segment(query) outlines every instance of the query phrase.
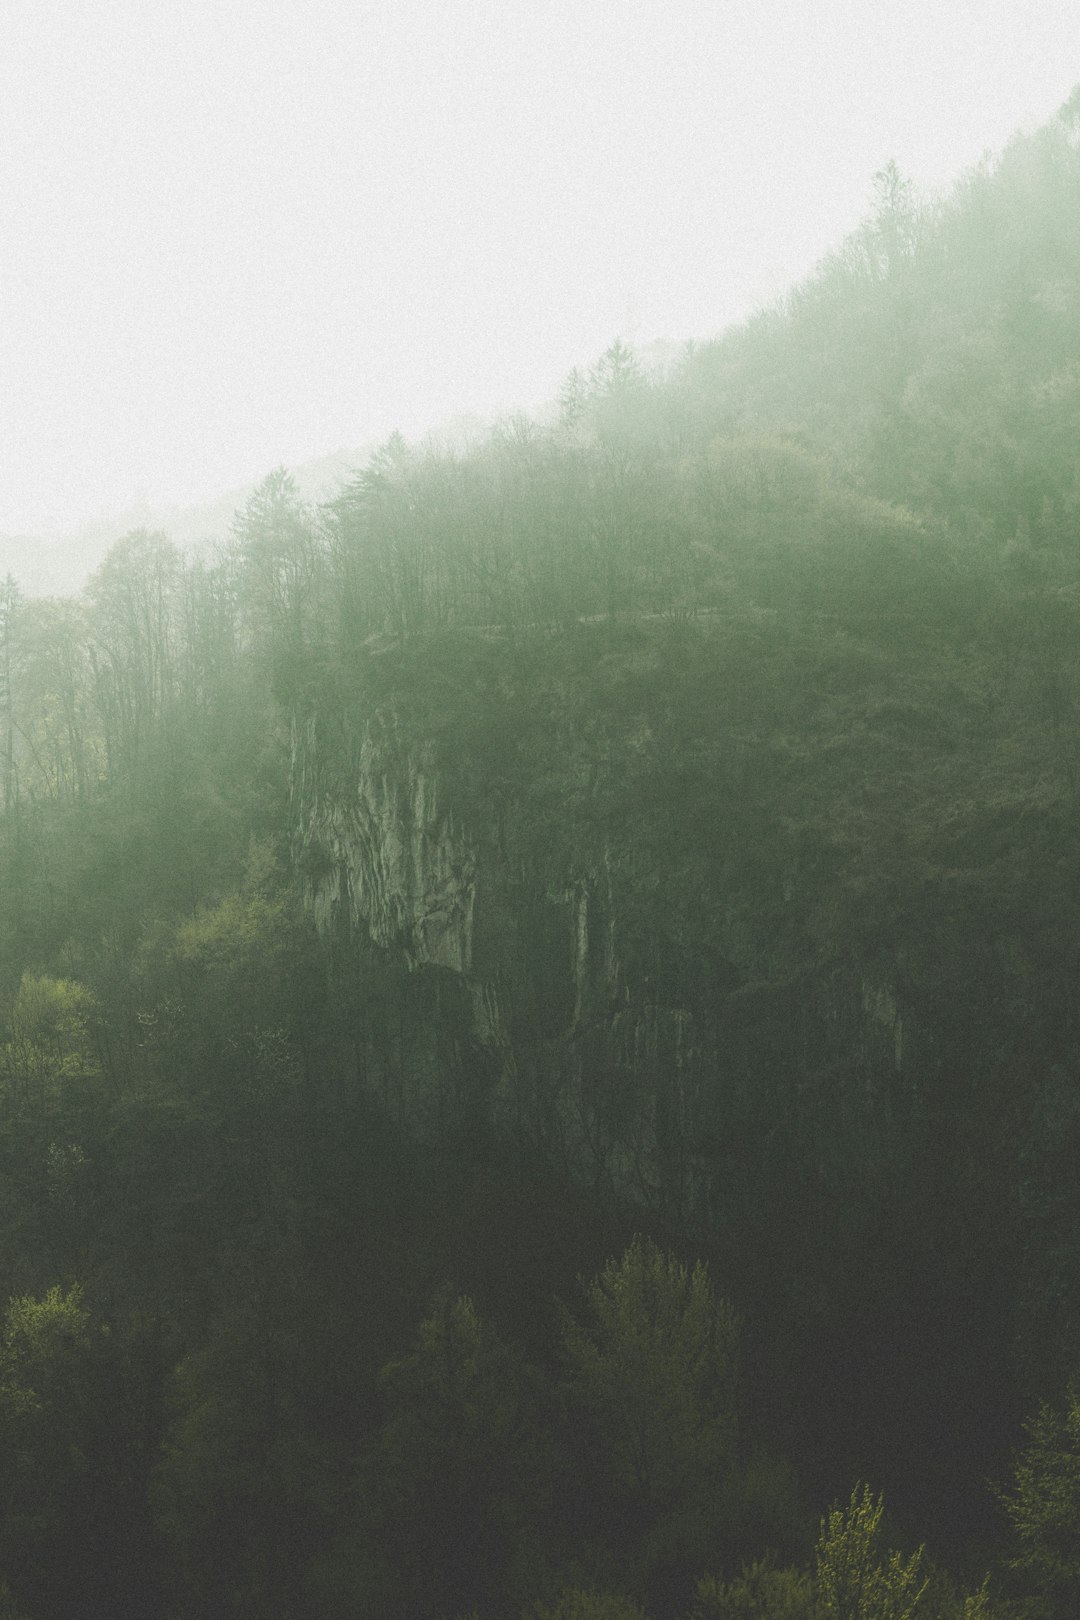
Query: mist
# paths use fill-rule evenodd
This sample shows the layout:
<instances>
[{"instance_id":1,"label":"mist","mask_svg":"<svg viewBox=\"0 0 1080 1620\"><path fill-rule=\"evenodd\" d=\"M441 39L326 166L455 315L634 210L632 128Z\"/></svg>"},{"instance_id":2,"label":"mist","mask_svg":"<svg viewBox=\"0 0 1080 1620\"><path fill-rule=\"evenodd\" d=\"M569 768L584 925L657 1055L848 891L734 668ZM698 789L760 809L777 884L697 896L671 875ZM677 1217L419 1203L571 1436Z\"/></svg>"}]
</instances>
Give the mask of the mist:
<instances>
[{"instance_id":1,"label":"mist","mask_svg":"<svg viewBox=\"0 0 1080 1620\"><path fill-rule=\"evenodd\" d=\"M940 187L1018 128L1048 116L1070 90L1078 36L1070 4L985 7L911 4L882 9L737 3L455 4L195 5L151 12L129 0L74 0L60 12L9 0L0 77L0 183L3 187L0 534L68 531L145 505L157 512L211 501L270 470L379 442L396 429L413 438L463 414L489 419L552 400L571 367L589 365L617 335L632 344L707 338L785 292L867 209L873 174L890 158L924 190Z\"/></svg>"}]
</instances>

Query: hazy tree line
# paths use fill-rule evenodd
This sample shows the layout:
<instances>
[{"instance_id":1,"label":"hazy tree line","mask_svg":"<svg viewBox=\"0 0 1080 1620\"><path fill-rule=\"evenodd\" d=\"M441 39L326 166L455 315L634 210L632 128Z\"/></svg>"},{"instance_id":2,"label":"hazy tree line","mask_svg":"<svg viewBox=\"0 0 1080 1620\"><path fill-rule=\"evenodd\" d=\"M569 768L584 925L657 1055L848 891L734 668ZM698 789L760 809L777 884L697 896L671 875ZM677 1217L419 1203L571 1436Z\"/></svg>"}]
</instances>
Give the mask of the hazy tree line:
<instances>
[{"instance_id":1,"label":"hazy tree line","mask_svg":"<svg viewBox=\"0 0 1080 1620\"><path fill-rule=\"evenodd\" d=\"M975 801L1005 802L1029 881L1055 884L1062 978L1068 978L1080 741L1080 472L1080 148L1075 105L931 205L886 167L867 223L780 306L653 377L620 342L567 385L550 422L510 421L468 455L423 451L395 437L324 507L306 507L285 471L270 474L214 552L183 556L165 534L135 532L117 544L78 599L24 599L11 579L0 590L0 1296L8 1300L0 1349L0 1613L32 1620L100 1614L449 1620L961 1620L1066 1620L1080 1602L1080 1343L1074 1027L1055 987L1034 983L1017 1019L1053 1026L1053 1108L1030 1061L932 1104L957 1206L929 1233L955 1278L980 1248L987 1211L1002 1239L991 1346L961 1347L1003 1372L995 1483L971 1477L975 1531L888 1520L876 1483L849 1478L826 1500L805 1483L806 1455L769 1421L779 1397L747 1357L774 1290L767 1229L733 1282L724 1235L689 1231L572 1183L528 1141L490 1132L471 1098L485 1059L465 1021L438 1053L458 1089L438 1140L411 1138L364 1081L375 1029L425 1018L425 990L366 944L343 952L315 936L289 865L289 749L296 724L454 665L454 645L492 647L493 681L562 660L574 627L592 626L585 690L628 626L664 639L653 685L680 693L670 735L697 746L683 700L701 670L701 704L739 683L714 648L764 645L768 690L738 696L779 751L797 752L807 669L872 668L882 691L853 720L903 728L884 796L926 805L947 753L969 763ZM883 875L872 806L850 800L845 817L823 801L783 809L806 828L817 813L870 896L925 881L928 832L912 817ZM845 1335L864 1307L837 1283L819 1306ZM820 1273L848 1277L850 1230L829 1227ZM811 1357L798 1373L799 1400L824 1403L827 1363ZM841 780L843 715L813 781ZM451 731L477 719L451 683L441 720ZM956 801L954 867L963 881L969 802ZM873 1210L911 1209L884 1180L865 1194ZM1001 883L1008 856L992 847L978 878ZM845 1127L826 1108L816 1155ZM908 699L916 666L932 696Z\"/></svg>"},{"instance_id":2,"label":"hazy tree line","mask_svg":"<svg viewBox=\"0 0 1080 1620\"><path fill-rule=\"evenodd\" d=\"M708 612L745 595L766 605L777 589L818 613L888 615L914 628L980 591L1009 596L1018 615L1034 590L1039 625L1016 624L1013 635L1051 663L1068 639L1077 586L1074 541L1080 494L1071 437L1080 389L1080 323L1073 294L1077 253L1078 118L1071 102L1051 124L970 173L943 201L922 204L891 164L875 178L875 214L779 305L713 343L688 350L665 377L650 376L618 340L587 374L568 378L555 421L508 420L478 449L458 455L412 448L396 435L321 509L305 508L284 470L271 474L238 517L217 557L182 557L163 534L134 533L115 547L79 601L22 601L10 580L0 601L5 804L22 794L80 798L105 775L131 768L157 718L207 703L231 662L254 651L286 669L382 635L406 637L462 627L555 627L585 616ZM1045 624L1048 595L1063 624Z\"/></svg>"}]
</instances>

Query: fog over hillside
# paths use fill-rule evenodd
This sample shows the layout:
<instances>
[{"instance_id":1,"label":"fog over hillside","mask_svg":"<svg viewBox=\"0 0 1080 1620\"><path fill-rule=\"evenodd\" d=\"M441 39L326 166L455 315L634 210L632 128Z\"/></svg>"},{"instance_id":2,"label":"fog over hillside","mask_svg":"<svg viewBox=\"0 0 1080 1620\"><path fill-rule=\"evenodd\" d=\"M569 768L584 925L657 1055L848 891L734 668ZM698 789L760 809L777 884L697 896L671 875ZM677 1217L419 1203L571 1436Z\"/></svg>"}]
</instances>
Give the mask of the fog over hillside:
<instances>
[{"instance_id":1,"label":"fog over hillside","mask_svg":"<svg viewBox=\"0 0 1080 1620\"><path fill-rule=\"evenodd\" d=\"M546 412L451 417L437 432L288 465L252 391L246 423L272 470L198 508L134 511L29 556L45 584L94 571L83 589L35 597L0 579L0 1620L1077 1620L1080 1595L1080 87L1055 114L936 194L891 161L872 172L872 208L783 298L712 340L662 352L619 339L567 374Z\"/></svg>"},{"instance_id":2,"label":"fog over hillside","mask_svg":"<svg viewBox=\"0 0 1080 1620\"><path fill-rule=\"evenodd\" d=\"M227 536L235 515L247 502L261 480L255 479L234 485L212 499L190 505L161 506L146 501L69 531L0 535L0 580L11 574L27 597L78 593L116 541L138 529L163 531L183 550L199 551L221 543ZM328 501L368 462L377 445L371 443L352 449L342 449L290 468L300 499L315 504ZM421 444L434 451L465 452L479 445L491 431L492 421L463 411L441 422L421 439ZM684 351L685 345L661 338L636 349L638 361L648 375L659 379L669 371ZM558 408L554 401L534 413L538 420L549 419Z\"/></svg>"},{"instance_id":3,"label":"fog over hillside","mask_svg":"<svg viewBox=\"0 0 1080 1620\"><path fill-rule=\"evenodd\" d=\"M408 0L240 0L153 7L130 0L5 1L0 73L0 378L0 535L63 534L146 502L155 512L201 504L264 474L401 431L411 442L458 411L490 417L550 399L571 367L589 364L617 334L636 348L661 336L705 341L783 294L864 214L875 172L892 158L923 194L947 186L960 166L1048 116L1074 82L1079 41L1073 0L953 0L898 0L893 8L779 0L552 0L548 3Z\"/></svg>"},{"instance_id":4,"label":"fog over hillside","mask_svg":"<svg viewBox=\"0 0 1080 1620\"><path fill-rule=\"evenodd\" d=\"M10 573L27 596L60 595L78 593L116 540L137 529L164 530L180 548L198 550L224 540L236 511L249 499L259 480L239 485L206 502L185 507L156 507L147 502L88 524L73 532L14 535L0 534L0 579ZM327 500L344 480L368 459L372 447L361 447L351 451L344 449L292 469L301 498L314 502Z\"/></svg>"}]
</instances>

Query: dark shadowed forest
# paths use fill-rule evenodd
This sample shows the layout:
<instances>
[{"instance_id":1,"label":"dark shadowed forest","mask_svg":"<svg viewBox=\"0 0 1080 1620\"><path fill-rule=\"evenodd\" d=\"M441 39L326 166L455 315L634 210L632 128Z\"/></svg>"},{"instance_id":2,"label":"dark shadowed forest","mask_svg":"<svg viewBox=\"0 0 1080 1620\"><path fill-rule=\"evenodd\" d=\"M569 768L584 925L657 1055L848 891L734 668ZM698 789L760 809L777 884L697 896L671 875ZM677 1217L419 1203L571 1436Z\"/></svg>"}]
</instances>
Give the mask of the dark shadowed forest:
<instances>
[{"instance_id":1,"label":"dark shadowed forest","mask_svg":"<svg viewBox=\"0 0 1080 1620\"><path fill-rule=\"evenodd\" d=\"M775 308L650 372L621 341L568 383L548 419L511 419L468 453L415 448L396 435L325 504L305 504L286 470L270 473L215 547L185 554L164 532L131 532L72 598L0 594L0 1616L24 1620L1076 1620L1080 1581L1080 98L930 202L887 165L868 220Z\"/></svg>"}]
</instances>

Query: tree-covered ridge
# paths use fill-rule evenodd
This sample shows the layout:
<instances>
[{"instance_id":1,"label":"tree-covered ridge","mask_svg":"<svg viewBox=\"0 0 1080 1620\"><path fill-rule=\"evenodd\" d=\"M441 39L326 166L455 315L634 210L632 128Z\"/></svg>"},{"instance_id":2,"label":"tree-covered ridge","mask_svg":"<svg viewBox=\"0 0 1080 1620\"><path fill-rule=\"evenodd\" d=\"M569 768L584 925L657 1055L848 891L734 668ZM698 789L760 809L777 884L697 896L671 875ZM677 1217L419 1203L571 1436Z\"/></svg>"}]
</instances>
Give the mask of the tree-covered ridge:
<instances>
[{"instance_id":1,"label":"tree-covered ridge","mask_svg":"<svg viewBox=\"0 0 1080 1620\"><path fill-rule=\"evenodd\" d=\"M304 503L284 469L268 476L211 555L184 556L166 535L137 531L116 546L78 600L0 598L0 1295L9 1300L0 1352L0 1570L11 1615L590 1619L949 1620L1073 1614L1080 1543L1075 1377L1080 1360L1080 1227L1077 1220L1080 697L1076 442L1080 421L1080 151L1075 104L931 205L886 167L870 220L779 307L652 376L620 342L568 385L550 421L511 421L470 454L436 454L393 439L323 507ZM416 824L378 873L485 869L463 963L367 936L340 826L355 829L362 776Z\"/></svg>"},{"instance_id":2,"label":"tree-covered ridge","mask_svg":"<svg viewBox=\"0 0 1080 1620\"><path fill-rule=\"evenodd\" d=\"M131 534L100 567L81 603L20 602L10 582L2 603L6 778L12 778L16 752L39 794L71 795L138 748L140 732L166 703L203 701L239 649L272 648L282 660L353 647L365 636L428 633L449 626L555 625L590 615L702 612L740 601L771 607L779 587L785 604L852 623L861 611L877 633L895 616L899 633L942 633L961 607L1001 609L1006 594L1021 612L1033 592L1046 653L1066 638L1075 598L1075 436L1080 337L1076 326L1080 157L1074 100L1048 126L975 169L942 201L921 203L891 165L876 176L876 213L777 308L685 355L662 376L647 374L619 341L586 374L568 379L556 422L510 421L467 455L412 449L396 435L323 508L306 508L283 470L270 476L237 516L230 541L214 559L184 560L164 535ZM1019 639L1036 626L1021 620L1008 628Z\"/></svg>"}]
</instances>

